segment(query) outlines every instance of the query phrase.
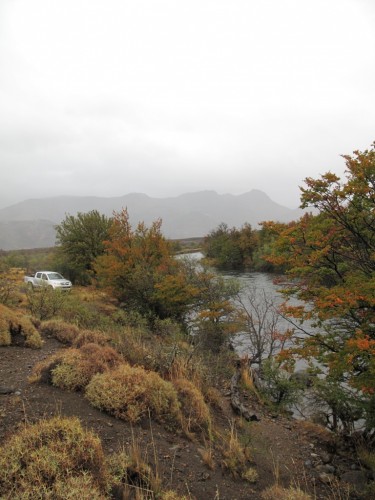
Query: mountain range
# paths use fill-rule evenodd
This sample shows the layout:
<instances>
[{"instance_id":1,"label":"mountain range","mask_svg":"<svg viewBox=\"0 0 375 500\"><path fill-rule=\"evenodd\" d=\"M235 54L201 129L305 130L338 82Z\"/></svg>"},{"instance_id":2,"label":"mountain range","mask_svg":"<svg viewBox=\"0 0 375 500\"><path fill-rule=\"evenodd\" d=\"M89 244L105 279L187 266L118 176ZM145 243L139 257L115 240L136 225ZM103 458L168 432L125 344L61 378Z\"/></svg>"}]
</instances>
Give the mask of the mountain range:
<instances>
[{"instance_id":1,"label":"mountain range","mask_svg":"<svg viewBox=\"0 0 375 500\"><path fill-rule=\"evenodd\" d=\"M183 194L177 197L161 198L154 198L142 193L133 193L118 197L93 197L65 196L37 199L31 199L0 209L0 249L9 250L50 247L55 245L55 228L68 214L75 216L78 212L85 213L94 209L107 216L112 216L114 211L120 211L123 207L128 209L130 221L133 226L142 220L147 226L158 218L162 218L162 231L167 238L176 239L205 236L223 222L230 227L240 227L246 222L256 229L261 221L270 220L286 222L299 218L304 212L300 209L291 209L276 203L260 190L252 190L241 195L219 194L214 191L203 191Z\"/></svg>"}]
</instances>

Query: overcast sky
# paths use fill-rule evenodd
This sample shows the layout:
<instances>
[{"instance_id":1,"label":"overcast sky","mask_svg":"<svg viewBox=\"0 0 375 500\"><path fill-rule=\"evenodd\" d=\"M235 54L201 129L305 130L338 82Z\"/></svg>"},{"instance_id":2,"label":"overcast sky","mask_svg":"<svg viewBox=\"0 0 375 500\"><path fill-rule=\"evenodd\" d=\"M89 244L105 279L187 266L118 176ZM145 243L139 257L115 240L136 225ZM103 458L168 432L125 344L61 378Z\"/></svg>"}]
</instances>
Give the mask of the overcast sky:
<instances>
[{"instance_id":1,"label":"overcast sky","mask_svg":"<svg viewBox=\"0 0 375 500\"><path fill-rule=\"evenodd\" d=\"M294 208L299 204L299 187L307 176L316 177L329 170L343 175L345 165L340 155L369 148L375 137L375 0L0 0L0 208L26 199L64 195L117 196L137 191L160 198L208 189L223 193L239 194L259 188L277 202Z\"/></svg>"}]
</instances>

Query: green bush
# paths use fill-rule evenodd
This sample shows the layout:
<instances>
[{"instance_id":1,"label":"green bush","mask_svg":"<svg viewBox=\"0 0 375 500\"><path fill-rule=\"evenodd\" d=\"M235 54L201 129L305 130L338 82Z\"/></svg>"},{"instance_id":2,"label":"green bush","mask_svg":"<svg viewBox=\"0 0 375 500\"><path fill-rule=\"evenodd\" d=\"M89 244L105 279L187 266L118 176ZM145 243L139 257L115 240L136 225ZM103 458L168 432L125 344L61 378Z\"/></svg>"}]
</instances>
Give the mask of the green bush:
<instances>
[{"instance_id":1,"label":"green bush","mask_svg":"<svg viewBox=\"0 0 375 500\"><path fill-rule=\"evenodd\" d=\"M62 309L67 298L67 293L60 290L55 290L48 286L35 290L28 288L26 295L27 295L28 307L32 315L41 320L47 320L57 315Z\"/></svg>"},{"instance_id":2,"label":"green bush","mask_svg":"<svg viewBox=\"0 0 375 500\"><path fill-rule=\"evenodd\" d=\"M280 366L272 360L266 360L262 365L262 381L263 379L262 391L269 401L273 403L278 407L285 408L294 403L298 402L301 395L301 390L303 387L298 381L290 377L290 374L284 370L280 368Z\"/></svg>"}]
</instances>

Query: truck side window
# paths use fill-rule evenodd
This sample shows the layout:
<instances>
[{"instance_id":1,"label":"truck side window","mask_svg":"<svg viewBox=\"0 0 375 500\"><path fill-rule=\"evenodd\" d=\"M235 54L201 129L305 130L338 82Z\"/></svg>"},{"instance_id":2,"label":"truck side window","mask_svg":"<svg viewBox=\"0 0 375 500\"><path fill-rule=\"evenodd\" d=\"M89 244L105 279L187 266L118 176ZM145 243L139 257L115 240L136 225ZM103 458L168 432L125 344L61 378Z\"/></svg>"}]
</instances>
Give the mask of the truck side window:
<instances>
[{"instance_id":1,"label":"truck side window","mask_svg":"<svg viewBox=\"0 0 375 500\"><path fill-rule=\"evenodd\" d=\"M44 280L48 280L47 275L43 273L42 275L42 279Z\"/></svg>"},{"instance_id":2,"label":"truck side window","mask_svg":"<svg viewBox=\"0 0 375 500\"><path fill-rule=\"evenodd\" d=\"M40 279L41 277L41 273L37 273L36 276L36 278Z\"/></svg>"}]
</instances>

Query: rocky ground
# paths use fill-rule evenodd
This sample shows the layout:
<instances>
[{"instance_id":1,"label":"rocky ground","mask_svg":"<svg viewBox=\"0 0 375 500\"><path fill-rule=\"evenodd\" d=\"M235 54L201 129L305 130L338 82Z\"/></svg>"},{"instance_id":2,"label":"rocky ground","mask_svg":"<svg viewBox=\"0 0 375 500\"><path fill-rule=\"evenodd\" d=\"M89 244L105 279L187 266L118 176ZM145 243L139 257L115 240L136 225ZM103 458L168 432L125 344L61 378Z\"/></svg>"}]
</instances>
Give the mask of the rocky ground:
<instances>
[{"instance_id":1,"label":"rocky ground","mask_svg":"<svg viewBox=\"0 0 375 500\"><path fill-rule=\"evenodd\" d=\"M0 446L4 445L6 439L24 425L56 415L67 416L78 416L84 425L99 435L106 453L110 454L121 448L128 448L135 443L139 446L146 461L152 463L162 477L165 486L193 499L260 499L263 491L276 483L285 487L296 486L310 493L313 499L349 499L348 488L356 484L357 493L352 493L350 498L363 498L360 493L371 478L370 472L361 469L350 446L344 443L338 444L330 433L318 427L268 413L261 405L243 396L243 403L251 405L261 419L256 422L242 422L232 411L228 388L223 389L223 396L214 416L216 426L224 432L234 419L239 433L246 428L250 433L249 445L253 464L258 476L256 483L250 483L235 477L222 467L222 456L220 450L214 447L212 457L213 469L203 460L204 443L187 439L183 434L169 433L160 425L146 421L135 427L92 408L82 394L63 391L41 383L29 384L28 378L35 363L47 357L63 346L53 338L46 338L42 350L33 350L22 347L0 347Z\"/></svg>"}]
</instances>

